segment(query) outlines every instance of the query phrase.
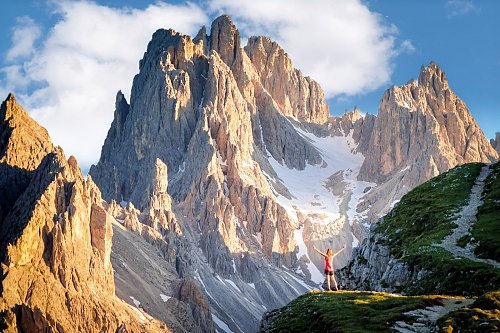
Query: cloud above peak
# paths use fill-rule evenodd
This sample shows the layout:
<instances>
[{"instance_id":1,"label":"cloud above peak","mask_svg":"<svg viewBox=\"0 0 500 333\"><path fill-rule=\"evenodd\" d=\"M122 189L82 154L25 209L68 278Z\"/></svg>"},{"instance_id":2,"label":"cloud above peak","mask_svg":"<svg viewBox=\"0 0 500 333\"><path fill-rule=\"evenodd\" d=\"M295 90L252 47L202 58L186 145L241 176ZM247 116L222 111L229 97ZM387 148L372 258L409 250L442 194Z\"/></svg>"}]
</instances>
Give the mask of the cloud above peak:
<instances>
[{"instance_id":1,"label":"cloud above peak","mask_svg":"<svg viewBox=\"0 0 500 333\"><path fill-rule=\"evenodd\" d=\"M448 18L463 16L469 13L474 12L478 12L479 10L476 6L473 0L448 0L445 5L445 8L447 12Z\"/></svg>"},{"instance_id":2,"label":"cloud above peak","mask_svg":"<svg viewBox=\"0 0 500 333\"><path fill-rule=\"evenodd\" d=\"M48 130L55 143L62 146L68 155L75 155L84 169L97 162L103 142L112 120L116 92L121 89L129 100L133 77L138 71L138 64L154 31L160 28L172 28L183 33L194 35L202 25L208 25L215 16L225 13L231 16L243 36L265 35L280 43L292 59L294 66L320 83L328 97L356 95L369 92L385 84L390 80L393 59L403 52L410 53L415 49L409 40L396 45L397 29L384 21L379 14L371 12L361 1L319 0L304 1L266 0L239 1L221 0L208 0L195 3L188 2L173 4L160 1L141 9L127 7L114 8L87 1L71 1L51 2L58 18L54 25L43 31L33 18L21 17L12 32L12 45L6 56L0 69L0 93L14 92L23 106Z\"/></svg>"},{"instance_id":3,"label":"cloud above peak","mask_svg":"<svg viewBox=\"0 0 500 333\"><path fill-rule=\"evenodd\" d=\"M295 66L320 83L328 97L365 93L376 89L389 81L392 70L391 61L398 53L395 43L397 29L393 26L385 23L381 15L372 12L359 1L338 1L326 0L294 1L278 0L274 1L260 0L237 2L230 0L212 0L211 9L216 12L229 14L243 35L265 35L277 41L290 55ZM406 47L412 46L408 40Z\"/></svg>"},{"instance_id":4,"label":"cloud above peak","mask_svg":"<svg viewBox=\"0 0 500 333\"><path fill-rule=\"evenodd\" d=\"M55 24L36 46L33 42L39 37L39 29L32 18L20 18L13 32L12 45L7 57L8 62L0 70L4 80L0 92L14 92L25 109L48 130L54 143L62 146L68 155L75 155L81 166L86 169L98 160L101 148L112 120L116 93L121 89L129 99L133 77L138 71L138 64L144 53L153 33L160 28L170 28L187 33L195 33L199 27L209 21L207 14L198 6L190 3L175 5L159 2L143 9L123 8L113 8L86 1L64 1L55 3L55 13L60 17ZM37 57L26 57L35 53Z\"/></svg>"},{"instance_id":5,"label":"cloud above peak","mask_svg":"<svg viewBox=\"0 0 500 333\"><path fill-rule=\"evenodd\" d=\"M6 58L7 61L12 61L18 58L24 58L32 54L34 49L34 44L41 35L41 29L37 23L34 20L27 16L16 17L16 24L12 30L12 46L7 53Z\"/></svg>"}]
</instances>

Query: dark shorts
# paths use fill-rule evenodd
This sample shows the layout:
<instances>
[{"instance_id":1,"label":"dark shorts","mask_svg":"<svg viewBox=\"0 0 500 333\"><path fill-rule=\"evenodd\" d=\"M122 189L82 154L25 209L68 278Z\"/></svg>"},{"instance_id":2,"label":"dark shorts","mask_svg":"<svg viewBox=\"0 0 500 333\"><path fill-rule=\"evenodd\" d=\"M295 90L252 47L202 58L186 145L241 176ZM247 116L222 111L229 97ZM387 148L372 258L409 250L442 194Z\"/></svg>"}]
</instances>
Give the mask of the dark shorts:
<instances>
[{"instance_id":1,"label":"dark shorts","mask_svg":"<svg viewBox=\"0 0 500 333\"><path fill-rule=\"evenodd\" d=\"M333 276L334 275L334 271L324 270L326 271L324 271L326 275L328 275Z\"/></svg>"}]
</instances>

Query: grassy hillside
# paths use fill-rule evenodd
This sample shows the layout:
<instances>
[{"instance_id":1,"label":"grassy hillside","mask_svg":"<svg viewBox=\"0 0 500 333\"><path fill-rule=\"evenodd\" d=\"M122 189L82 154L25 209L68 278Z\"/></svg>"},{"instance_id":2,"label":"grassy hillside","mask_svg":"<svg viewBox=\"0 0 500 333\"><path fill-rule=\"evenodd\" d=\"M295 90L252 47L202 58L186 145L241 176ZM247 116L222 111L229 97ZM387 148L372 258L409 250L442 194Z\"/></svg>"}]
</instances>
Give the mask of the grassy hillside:
<instances>
[{"instance_id":1,"label":"grassy hillside","mask_svg":"<svg viewBox=\"0 0 500 333\"><path fill-rule=\"evenodd\" d=\"M410 286L402 286L400 291L412 294L427 294L431 293L459 295L480 295L488 291L500 289L500 270L488 265L461 258L457 258L444 249L433 245L438 243L456 227L454 220L461 207L467 203L471 189L484 164L473 163L457 167L419 186L404 196L396 207L376 228L376 232L385 234L385 244L389 246L391 253L395 258L403 260L418 270L425 269L428 273L427 277ZM499 249L500 236L498 232L499 216L498 202L500 198L497 178L499 163L494 165L495 171L488 179L485 189L487 199L480 211L480 221L473 232L474 238L479 241L481 252L493 256Z\"/></svg>"},{"instance_id":2,"label":"grassy hillside","mask_svg":"<svg viewBox=\"0 0 500 333\"><path fill-rule=\"evenodd\" d=\"M410 325L421 322L411 315L405 315L406 312L433 306L448 306L444 303L459 303L459 299L452 299L441 296L398 296L393 294L349 291L335 292L326 292L312 291L296 299L283 308L272 311L267 316L271 319L266 327L261 327L261 333L294 332L342 332L346 333L371 332L394 332L395 322L402 321ZM438 332L446 333L457 332L497 332L500 328L500 292L492 292L478 298L471 306L450 312L431 326L438 327Z\"/></svg>"}]
</instances>

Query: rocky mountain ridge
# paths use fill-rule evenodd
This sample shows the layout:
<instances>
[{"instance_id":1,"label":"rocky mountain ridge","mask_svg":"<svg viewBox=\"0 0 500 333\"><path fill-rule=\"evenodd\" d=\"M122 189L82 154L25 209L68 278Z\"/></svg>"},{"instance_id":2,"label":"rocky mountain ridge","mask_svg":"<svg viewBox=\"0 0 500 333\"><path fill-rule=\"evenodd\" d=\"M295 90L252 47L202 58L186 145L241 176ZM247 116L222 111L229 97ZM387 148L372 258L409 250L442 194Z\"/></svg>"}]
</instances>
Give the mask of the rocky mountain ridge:
<instances>
[{"instance_id":1,"label":"rocky mountain ridge","mask_svg":"<svg viewBox=\"0 0 500 333\"><path fill-rule=\"evenodd\" d=\"M378 116L362 116L357 109L340 117L329 117L323 93L318 84L294 68L289 57L279 45L264 37L252 37L243 48L239 33L229 17L221 16L212 23L209 36L203 27L195 38L162 28L154 34L134 79L130 104L118 92L114 120L104 144L100 161L89 170L107 200L137 208L141 217L132 229L150 227L149 241L170 249L179 279L195 275L197 288L207 296L215 322L223 322L234 332L255 330L263 310L284 304L321 281L321 258L312 251L312 246L339 248L346 243L349 249L338 258L338 266L346 264L352 249L366 237L369 225L373 223L410 189L425 180L458 164L470 161L488 162L499 157L475 123L464 103L453 94L442 71L434 64L422 68L419 80L402 87L391 87L383 97ZM283 289L283 280L292 287Z\"/></svg>"},{"instance_id":2,"label":"rocky mountain ridge","mask_svg":"<svg viewBox=\"0 0 500 333\"><path fill-rule=\"evenodd\" d=\"M473 161L490 163L498 159L498 155L486 138L463 101L453 93L443 72L434 62L427 67L422 67L417 81L412 81L401 87L394 86L385 92L382 98L370 140L365 154L366 158L360 170L359 179L375 182L380 185L366 197L366 201L370 202L376 215L371 212L370 216L373 221L388 212L392 207L394 201L398 200L411 189L429 179L458 165Z\"/></svg>"},{"instance_id":3,"label":"rocky mountain ridge","mask_svg":"<svg viewBox=\"0 0 500 333\"><path fill-rule=\"evenodd\" d=\"M173 332L203 332L214 331L207 304L203 312L203 298L194 292L188 281L180 282L170 276L171 292L175 297L169 302L176 307L162 309L161 314L151 310L153 317L131 297L116 260L117 256L131 256L121 234L114 236L112 226L118 224L109 212L114 208L101 199L101 193L90 176L85 180L74 157L66 158L61 148L53 146L46 130L35 122L19 105L13 95L9 95L0 108L1 133L0 180L0 197L2 201L0 221L0 268L2 275L0 290L0 329L6 332ZM144 238L148 235L148 226L138 222L134 209L130 206L130 223L142 226ZM165 262L159 276L169 276L169 271L176 271ZM156 213L153 200L150 207L152 215ZM136 245L140 251L155 251ZM156 185L155 190L162 190L162 182ZM160 166L158 173L166 170ZM130 271L125 278L130 281ZM137 284L132 289L139 289ZM122 298L117 298L115 292Z\"/></svg>"},{"instance_id":4,"label":"rocky mountain ridge","mask_svg":"<svg viewBox=\"0 0 500 333\"><path fill-rule=\"evenodd\" d=\"M478 127L463 102L451 92L443 72L434 64L422 68L419 79L401 87L393 87L384 94L377 116L363 115L356 109L340 117L330 117L321 87L294 67L285 50L267 37L252 37L243 48L238 30L227 15L213 21L209 36L203 27L194 38L163 28L154 33L135 76L129 104L121 92L117 92L114 119L103 146L100 161L91 168L88 179L84 180L73 157L66 161L60 150L54 149L46 132L27 118L9 126L9 119L2 122L0 172L9 175L1 178L0 216L11 220L3 229L2 244L6 247L16 240L8 235L13 229L38 241L30 225L40 226L56 234L55 266L41 272L51 284L53 277L63 285L57 292L95 290L107 302L87 303L80 308L69 303L63 318L71 318L69 311L83 311L89 319L91 309L106 308L110 318L93 320L107 329L123 323L133 331L152 330L162 326L147 315L143 309L175 331L207 332L220 331L245 332L256 331L263 313L286 303L322 282L322 258L313 251L312 246L338 248L346 243L347 249L337 257L337 268L348 262L352 250L365 238L372 223L415 185L456 165L471 161L488 162L499 157ZM40 213L41 218L12 229L14 214L38 212L37 208L22 206L41 197L47 199L51 214ZM19 322L20 310L7 310L14 304L28 304L24 288L20 297L5 298L4 310L10 327ZM51 311L33 316L42 328L58 325ZM68 330L94 330L83 322L64 322ZM42 174L57 175L57 181L50 183L50 176L37 176L41 159L50 165ZM89 270L97 277L87 285L78 283L78 276L87 277ZM25 244L10 256L25 261ZM114 298L114 294L137 307L131 310ZM125 307L129 322L114 313ZM75 255L75 245L84 249L82 259ZM17 134L23 123L33 128ZM26 190L30 187L51 188L46 191ZM29 137L10 145L14 137ZM13 279L17 277L15 268L9 268ZM111 229L116 233L111 248ZM21 158L28 150L33 157ZM16 285L7 278L4 285ZM28 271L39 271L28 265Z\"/></svg>"}]
</instances>

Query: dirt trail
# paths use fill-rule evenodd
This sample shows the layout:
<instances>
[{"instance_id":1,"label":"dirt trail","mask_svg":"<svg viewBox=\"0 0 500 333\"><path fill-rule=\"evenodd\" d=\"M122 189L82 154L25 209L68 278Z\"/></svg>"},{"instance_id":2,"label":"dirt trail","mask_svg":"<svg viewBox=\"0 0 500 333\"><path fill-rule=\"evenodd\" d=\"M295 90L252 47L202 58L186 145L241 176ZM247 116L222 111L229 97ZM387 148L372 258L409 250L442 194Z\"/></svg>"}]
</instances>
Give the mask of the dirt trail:
<instances>
[{"instance_id":1,"label":"dirt trail","mask_svg":"<svg viewBox=\"0 0 500 333\"><path fill-rule=\"evenodd\" d=\"M474 302L474 299L470 299L450 297L448 298L443 298L442 301L443 305L438 307L438 305L412 311L404 313L406 315L415 319L411 324L404 321L397 321L392 328L396 331L402 333L412 333L437 332L437 320L450 312L460 308L468 306Z\"/></svg>"},{"instance_id":2,"label":"dirt trail","mask_svg":"<svg viewBox=\"0 0 500 333\"><path fill-rule=\"evenodd\" d=\"M466 258L476 262L485 263L500 269L500 263L491 259L483 259L475 256L472 249L468 247L461 247L457 245L457 241L464 236L470 233L470 230L475 222L477 221L476 216L479 207L483 202L481 197L484 187L484 182L491 171L488 166L484 166L471 191L469 202L462 209L457 215L459 217L454 221L457 225L452 234L445 237L441 243L435 245L443 248L458 257Z\"/></svg>"}]
</instances>

